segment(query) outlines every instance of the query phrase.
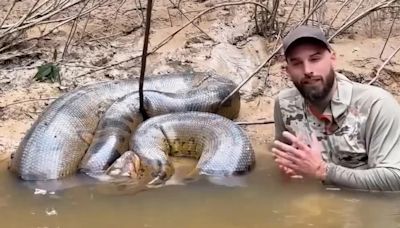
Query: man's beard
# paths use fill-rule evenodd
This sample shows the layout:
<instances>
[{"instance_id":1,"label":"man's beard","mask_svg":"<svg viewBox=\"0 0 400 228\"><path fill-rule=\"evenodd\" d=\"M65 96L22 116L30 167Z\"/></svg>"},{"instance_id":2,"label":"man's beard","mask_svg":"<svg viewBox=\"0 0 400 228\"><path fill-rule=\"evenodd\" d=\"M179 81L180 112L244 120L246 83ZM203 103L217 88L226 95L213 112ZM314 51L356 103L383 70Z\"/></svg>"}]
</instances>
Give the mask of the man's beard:
<instances>
[{"instance_id":1,"label":"man's beard","mask_svg":"<svg viewBox=\"0 0 400 228\"><path fill-rule=\"evenodd\" d=\"M300 82L294 82L295 86L304 98L306 100L312 103L318 103L324 100L330 93L334 84L335 78L335 73L333 69L332 68L326 78L321 77L322 81L322 89L314 88L310 88L309 86L305 86Z\"/></svg>"}]
</instances>

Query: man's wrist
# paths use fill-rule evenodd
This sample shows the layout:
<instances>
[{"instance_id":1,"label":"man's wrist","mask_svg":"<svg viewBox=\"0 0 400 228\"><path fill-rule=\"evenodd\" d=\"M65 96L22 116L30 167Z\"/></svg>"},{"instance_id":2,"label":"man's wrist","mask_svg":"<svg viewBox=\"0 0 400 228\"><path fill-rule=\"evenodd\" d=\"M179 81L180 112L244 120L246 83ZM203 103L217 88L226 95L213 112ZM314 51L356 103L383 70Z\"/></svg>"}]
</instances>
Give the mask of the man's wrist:
<instances>
[{"instance_id":1,"label":"man's wrist","mask_svg":"<svg viewBox=\"0 0 400 228\"><path fill-rule=\"evenodd\" d=\"M324 181L326 180L327 172L327 162L326 164L323 160L317 168L316 175L316 176L320 181Z\"/></svg>"}]
</instances>

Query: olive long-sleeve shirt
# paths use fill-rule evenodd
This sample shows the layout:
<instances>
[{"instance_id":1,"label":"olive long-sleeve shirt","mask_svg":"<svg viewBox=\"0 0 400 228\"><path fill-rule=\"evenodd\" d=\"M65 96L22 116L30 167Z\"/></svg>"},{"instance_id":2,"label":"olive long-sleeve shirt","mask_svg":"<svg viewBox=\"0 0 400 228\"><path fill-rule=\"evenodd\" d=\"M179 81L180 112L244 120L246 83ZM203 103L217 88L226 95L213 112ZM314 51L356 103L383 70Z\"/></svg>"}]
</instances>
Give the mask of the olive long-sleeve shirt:
<instances>
[{"instance_id":1,"label":"olive long-sleeve shirt","mask_svg":"<svg viewBox=\"0 0 400 228\"><path fill-rule=\"evenodd\" d=\"M400 191L400 106L394 97L388 92L380 88L351 81L341 74L336 72L337 89L330 104L321 116L316 115L305 103L299 92L294 87L281 91L275 101L274 117L275 121L275 138L283 141L282 132L286 130L293 133L310 145L311 140L310 135L314 132L323 146L322 156L328 165L327 175L325 183L347 188L380 191Z\"/></svg>"}]
</instances>

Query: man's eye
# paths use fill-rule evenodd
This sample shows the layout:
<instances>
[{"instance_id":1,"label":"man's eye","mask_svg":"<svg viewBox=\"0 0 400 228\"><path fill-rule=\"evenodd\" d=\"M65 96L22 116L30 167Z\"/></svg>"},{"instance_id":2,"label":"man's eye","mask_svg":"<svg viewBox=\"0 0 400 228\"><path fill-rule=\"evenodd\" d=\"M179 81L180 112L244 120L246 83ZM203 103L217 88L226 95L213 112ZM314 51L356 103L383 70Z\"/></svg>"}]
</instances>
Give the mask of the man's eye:
<instances>
[{"instance_id":1,"label":"man's eye","mask_svg":"<svg viewBox=\"0 0 400 228\"><path fill-rule=\"evenodd\" d=\"M316 57L312 57L310 60L310 61L315 62L320 60L322 58L319 56L314 56Z\"/></svg>"}]
</instances>

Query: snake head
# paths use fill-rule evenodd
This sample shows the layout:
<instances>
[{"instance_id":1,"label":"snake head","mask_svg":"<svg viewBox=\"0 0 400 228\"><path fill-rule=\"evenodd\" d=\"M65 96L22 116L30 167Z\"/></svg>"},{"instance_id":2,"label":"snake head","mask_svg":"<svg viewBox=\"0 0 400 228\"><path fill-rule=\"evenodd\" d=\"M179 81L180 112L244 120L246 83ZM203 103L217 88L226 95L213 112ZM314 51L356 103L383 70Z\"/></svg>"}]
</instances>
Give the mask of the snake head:
<instances>
[{"instance_id":1,"label":"snake head","mask_svg":"<svg viewBox=\"0 0 400 228\"><path fill-rule=\"evenodd\" d=\"M140 159L138 155L132 151L128 151L124 153L107 169L107 174L114 177L129 177L133 179L140 179L140 178L143 174L143 169L141 168L141 164Z\"/></svg>"}]
</instances>

